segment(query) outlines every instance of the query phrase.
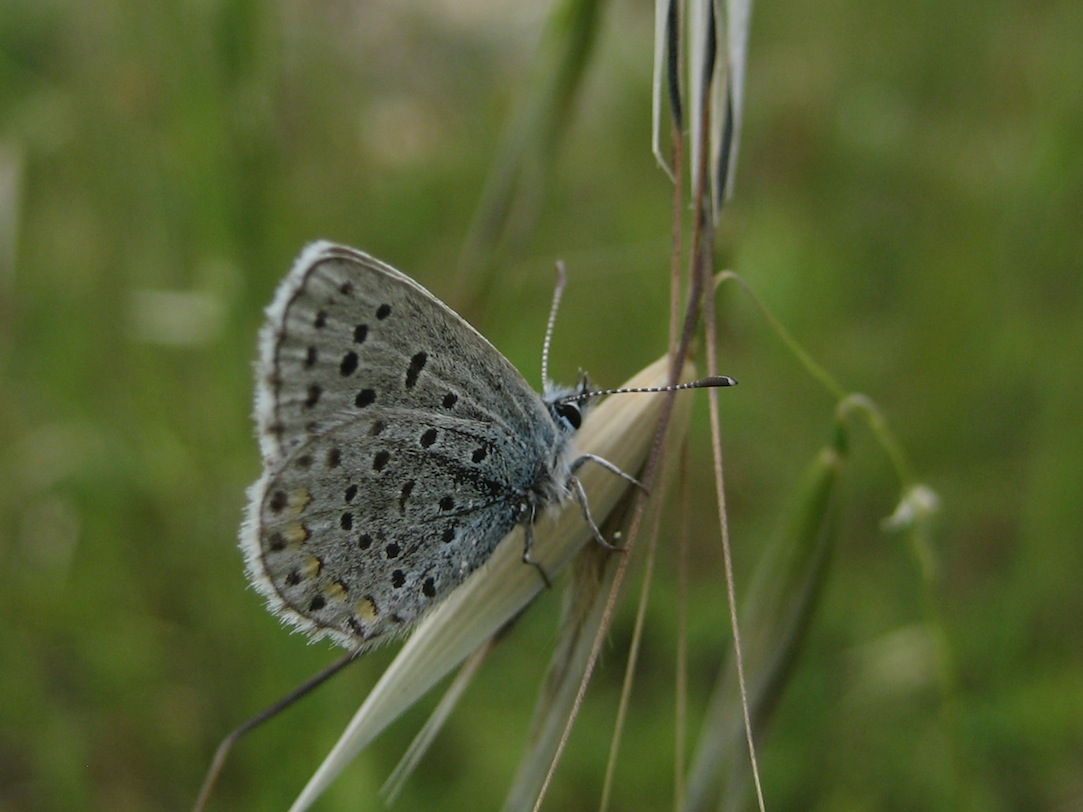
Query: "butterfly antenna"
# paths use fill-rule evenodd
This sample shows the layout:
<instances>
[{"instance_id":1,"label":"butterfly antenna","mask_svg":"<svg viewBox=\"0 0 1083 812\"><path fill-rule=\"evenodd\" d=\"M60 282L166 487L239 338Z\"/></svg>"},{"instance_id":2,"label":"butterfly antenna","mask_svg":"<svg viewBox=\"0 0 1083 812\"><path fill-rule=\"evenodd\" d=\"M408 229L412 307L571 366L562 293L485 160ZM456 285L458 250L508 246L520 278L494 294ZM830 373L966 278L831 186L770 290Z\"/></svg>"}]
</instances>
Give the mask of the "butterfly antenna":
<instances>
[{"instance_id":1,"label":"butterfly antenna","mask_svg":"<svg viewBox=\"0 0 1083 812\"><path fill-rule=\"evenodd\" d=\"M727 376L711 376L695 381L661 387L633 388L621 388L574 393L562 398L558 402L563 403L576 402L616 394L639 393L660 393L673 392L692 389L724 387L737 385L737 380Z\"/></svg>"},{"instance_id":2,"label":"butterfly antenna","mask_svg":"<svg viewBox=\"0 0 1083 812\"><path fill-rule=\"evenodd\" d=\"M543 342L541 366L542 387L547 386L549 381L548 372L548 363L551 340L560 303L566 283L566 270L563 261L557 261L556 266L557 277Z\"/></svg>"}]
</instances>

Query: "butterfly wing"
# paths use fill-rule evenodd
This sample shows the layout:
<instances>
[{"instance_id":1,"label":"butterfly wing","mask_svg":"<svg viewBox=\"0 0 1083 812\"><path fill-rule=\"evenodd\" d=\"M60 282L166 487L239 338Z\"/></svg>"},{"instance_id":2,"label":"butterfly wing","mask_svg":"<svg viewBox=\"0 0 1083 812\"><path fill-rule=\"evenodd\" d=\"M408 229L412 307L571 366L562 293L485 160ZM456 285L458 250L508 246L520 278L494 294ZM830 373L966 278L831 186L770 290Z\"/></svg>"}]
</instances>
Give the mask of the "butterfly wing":
<instances>
[{"instance_id":1,"label":"butterfly wing","mask_svg":"<svg viewBox=\"0 0 1083 812\"><path fill-rule=\"evenodd\" d=\"M519 504L542 470L552 470L563 444L543 402L511 364L467 323L418 284L383 263L350 249L320 243L307 249L278 290L262 334L257 409L265 473L250 491L251 503L242 538L251 578L280 616L318 637L328 635L347 645L356 645L404 630L479 566L519 519Z\"/></svg>"},{"instance_id":2,"label":"butterfly wing","mask_svg":"<svg viewBox=\"0 0 1083 812\"><path fill-rule=\"evenodd\" d=\"M266 462L281 460L310 438L361 409L391 405L410 408L426 407L500 425L515 434L533 429L543 408L537 395L514 366L474 328L414 280L362 252L322 241L307 247L279 287L261 333L256 408L261 448Z\"/></svg>"}]
</instances>

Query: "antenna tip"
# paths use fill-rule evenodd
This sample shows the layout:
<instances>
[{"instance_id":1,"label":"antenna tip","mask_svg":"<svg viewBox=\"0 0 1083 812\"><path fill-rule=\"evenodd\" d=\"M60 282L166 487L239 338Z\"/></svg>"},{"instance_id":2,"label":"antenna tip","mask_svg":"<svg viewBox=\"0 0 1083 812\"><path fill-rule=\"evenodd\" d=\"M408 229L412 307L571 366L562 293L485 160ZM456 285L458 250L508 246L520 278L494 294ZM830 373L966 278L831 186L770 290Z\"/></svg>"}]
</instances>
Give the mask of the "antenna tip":
<instances>
[{"instance_id":1,"label":"antenna tip","mask_svg":"<svg viewBox=\"0 0 1083 812\"><path fill-rule=\"evenodd\" d=\"M699 382L701 386L708 387L715 387L734 386L738 384L737 380L728 376L710 376L703 379Z\"/></svg>"}]
</instances>

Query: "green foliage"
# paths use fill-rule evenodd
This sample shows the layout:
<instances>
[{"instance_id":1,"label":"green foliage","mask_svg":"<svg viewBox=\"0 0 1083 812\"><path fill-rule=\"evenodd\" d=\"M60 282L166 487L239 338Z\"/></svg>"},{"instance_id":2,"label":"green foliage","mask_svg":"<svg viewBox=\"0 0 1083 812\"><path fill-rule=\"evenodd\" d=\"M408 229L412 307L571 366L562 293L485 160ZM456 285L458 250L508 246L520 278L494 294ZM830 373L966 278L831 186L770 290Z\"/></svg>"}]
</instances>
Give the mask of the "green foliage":
<instances>
[{"instance_id":1,"label":"green foliage","mask_svg":"<svg viewBox=\"0 0 1083 812\"><path fill-rule=\"evenodd\" d=\"M323 236L363 248L417 277L473 320L533 381L556 258L565 259L571 279L553 348L554 377L570 381L580 365L602 384L616 384L665 350L671 187L649 154L651 10L614 4L597 20L599 39L552 160L526 180L536 186L495 276L479 291L473 267L457 268L500 139L531 79L545 20L533 4L422 4L9 0L0 5L0 644L0 807L7 809L179 809L191 802L219 737L338 655L285 633L246 587L235 539L246 487L259 471L249 414L256 328L274 285L306 242ZM720 267L735 268L834 378L875 398L943 508L929 564L879 522L893 511L899 485L872 434L854 425L821 609L764 737L760 758L769 809L1030 809L1078 805L1083 707L1081 440L1083 205L1083 7L1078 4L866 4L761 4L754 12L737 192L719 235ZM773 337L746 298L721 295L721 370L742 382L720 398L739 590L817 451L833 434L835 402ZM496 809L510 783L554 636L559 600L545 594L495 652L400 799L400 808ZM284 809L394 653L368 654L351 672L242 743L222 776L217 809ZM665 538L612 805L618 809L659 809L671 802L676 590ZM690 483L698 536L690 553L690 738L696 737L715 671L729 647L702 402L697 404ZM598 796L633 614L625 607L550 795L551 808L589 808ZM401 720L336 783L323 808L366 808L425 715L422 707Z\"/></svg>"}]
</instances>

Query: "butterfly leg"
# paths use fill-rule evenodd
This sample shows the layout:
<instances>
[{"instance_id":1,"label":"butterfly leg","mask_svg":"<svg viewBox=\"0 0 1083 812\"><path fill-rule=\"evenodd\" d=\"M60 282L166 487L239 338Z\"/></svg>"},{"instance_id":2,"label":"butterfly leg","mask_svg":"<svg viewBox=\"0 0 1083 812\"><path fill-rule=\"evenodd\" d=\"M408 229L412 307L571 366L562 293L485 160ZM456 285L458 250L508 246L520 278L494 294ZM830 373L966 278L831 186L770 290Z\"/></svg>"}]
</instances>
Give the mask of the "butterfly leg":
<instances>
[{"instance_id":1,"label":"butterfly leg","mask_svg":"<svg viewBox=\"0 0 1083 812\"><path fill-rule=\"evenodd\" d=\"M546 589L552 589L552 583L547 573L541 563L534 559L532 555L534 539L533 535L534 513L532 510L524 518L522 522L524 533L524 548L522 558L522 562L535 568L543 580Z\"/></svg>"},{"instance_id":2,"label":"butterfly leg","mask_svg":"<svg viewBox=\"0 0 1083 812\"><path fill-rule=\"evenodd\" d=\"M588 524L596 541L603 547L611 551L618 552L623 549L613 545L606 540L597 526L590 512L586 493L580 480L573 475L568 478L568 483L571 488L580 507L584 518Z\"/></svg>"},{"instance_id":3,"label":"butterfly leg","mask_svg":"<svg viewBox=\"0 0 1083 812\"><path fill-rule=\"evenodd\" d=\"M571 464L571 470L573 474L585 463L589 461L597 464L647 493L648 492L644 485L638 480L625 472L611 462L602 457L592 454L584 454L575 459Z\"/></svg>"}]
</instances>

